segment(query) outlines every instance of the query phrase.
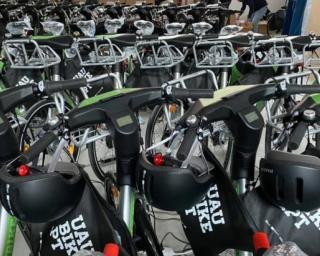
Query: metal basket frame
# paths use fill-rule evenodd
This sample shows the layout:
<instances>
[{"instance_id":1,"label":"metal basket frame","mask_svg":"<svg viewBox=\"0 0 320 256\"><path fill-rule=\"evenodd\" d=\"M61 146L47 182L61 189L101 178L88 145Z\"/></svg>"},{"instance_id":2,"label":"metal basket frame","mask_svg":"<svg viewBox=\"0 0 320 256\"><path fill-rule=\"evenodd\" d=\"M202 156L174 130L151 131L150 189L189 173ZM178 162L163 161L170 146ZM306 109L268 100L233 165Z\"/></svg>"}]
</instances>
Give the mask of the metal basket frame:
<instances>
[{"instance_id":1,"label":"metal basket frame","mask_svg":"<svg viewBox=\"0 0 320 256\"><path fill-rule=\"evenodd\" d=\"M59 55L49 46L45 45L39 45L35 40L31 39L10 39L3 41L2 46L5 54L10 63L10 67L16 69L41 69L56 65L60 63L61 59ZM21 53L18 55L13 57L10 53L10 48L16 48ZM26 47L28 45L30 48L30 45L34 47L31 54L29 55ZM20 58L17 61L16 58L18 57Z\"/></svg>"},{"instance_id":2,"label":"metal basket frame","mask_svg":"<svg viewBox=\"0 0 320 256\"><path fill-rule=\"evenodd\" d=\"M74 48L79 59L81 66L99 66L114 65L123 61L128 58L127 57L119 47L111 42L111 40L103 37L103 38L78 38L74 45ZM81 54L79 49L79 45L84 44L90 44L92 43L95 49L91 52L94 54L95 60L84 60L82 55ZM105 46L109 49L109 55L101 55ZM107 42L98 45L99 41L101 42L102 41Z\"/></svg>"},{"instance_id":3,"label":"metal basket frame","mask_svg":"<svg viewBox=\"0 0 320 256\"><path fill-rule=\"evenodd\" d=\"M315 51L318 51L320 55L320 40L313 40L311 43L303 47L303 55L304 67L310 69L320 69L320 56L317 56L316 58L312 57L315 55L313 54L310 55L310 50L307 50L307 48L315 48Z\"/></svg>"},{"instance_id":4,"label":"metal basket frame","mask_svg":"<svg viewBox=\"0 0 320 256\"><path fill-rule=\"evenodd\" d=\"M197 68L229 68L234 66L239 60L238 55L235 50L233 46L229 41L225 40L221 40L203 39L201 38L195 42L193 46L193 50L195 62ZM207 54L204 59L198 56L200 46L202 48L207 46L209 48L205 49ZM230 52L231 56L224 55L227 51ZM208 53L213 47L213 53ZM223 54L219 56L218 52Z\"/></svg>"},{"instance_id":5,"label":"metal basket frame","mask_svg":"<svg viewBox=\"0 0 320 256\"><path fill-rule=\"evenodd\" d=\"M252 56L252 63L253 63L255 67L260 68L264 67L285 66L290 66L295 64L298 59L298 58L294 50L292 42L288 39L284 38L271 38L273 39L263 40L259 40L253 43L251 48ZM265 50L264 53L266 54L265 58L267 58L267 63L266 60L262 62L258 61L256 54L260 52L260 53L263 51L256 51L256 49L260 46L265 44L273 44L272 47L266 52ZM288 54L284 54L284 52L285 48L288 52L289 56L287 56ZM279 45L279 44L287 43L289 45L283 46L285 45ZM276 58L278 52L281 56Z\"/></svg>"},{"instance_id":6,"label":"metal basket frame","mask_svg":"<svg viewBox=\"0 0 320 256\"><path fill-rule=\"evenodd\" d=\"M151 69L166 68L170 68L180 63L185 60L185 56L175 45L170 45L164 40L152 40L148 41L140 41L136 42L135 47L136 54L140 65L140 69ZM148 47L151 51L151 55L146 56L145 52ZM167 53L167 56L160 56L161 53ZM152 62L148 61L151 57Z\"/></svg>"}]
</instances>

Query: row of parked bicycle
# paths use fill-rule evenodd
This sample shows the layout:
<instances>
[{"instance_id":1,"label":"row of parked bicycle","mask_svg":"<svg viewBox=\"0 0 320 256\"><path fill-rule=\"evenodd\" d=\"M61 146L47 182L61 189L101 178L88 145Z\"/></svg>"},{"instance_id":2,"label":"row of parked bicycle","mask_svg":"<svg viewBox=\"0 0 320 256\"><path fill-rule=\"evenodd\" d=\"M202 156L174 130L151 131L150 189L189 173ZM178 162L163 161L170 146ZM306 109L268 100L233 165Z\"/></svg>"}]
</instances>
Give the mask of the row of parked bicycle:
<instances>
[{"instance_id":1,"label":"row of parked bicycle","mask_svg":"<svg viewBox=\"0 0 320 256\"><path fill-rule=\"evenodd\" d=\"M105 21L116 19L120 19L122 27L118 29L120 33L133 33L137 30L133 23L138 20L144 20L153 22L156 34L162 35L166 33L165 24L174 22L185 23L185 27L183 28L183 32L187 33L192 30L192 24L198 22L204 21L212 25L212 32L218 32L226 23L230 15L234 13L239 13L239 11L229 10L222 4L207 5L199 2L200 3L190 5L178 6L173 4L159 5L150 5L142 4L140 5L126 6L118 4L105 5L95 4L86 4L82 5L76 4L49 4L45 3L41 4L20 4L4 3L1 5L0 18L4 27L8 22L27 20L33 29L32 34L41 34L45 33L41 24L42 22L53 21L59 22L65 24L65 32L71 34L77 34L81 32L76 24L81 21L92 21L96 26L96 31L98 35L106 32L110 32L105 26Z\"/></svg>"},{"instance_id":2,"label":"row of parked bicycle","mask_svg":"<svg viewBox=\"0 0 320 256\"><path fill-rule=\"evenodd\" d=\"M82 250L103 251L105 243L107 256L119 249L119 255L164 255L151 222L153 207L178 213L194 255L216 255L228 249L254 252L261 256L272 245L293 241L309 255L319 255L319 187L319 129L318 110L320 83L318 50L320 43L318 36L274 37L251 33L241 33L241 28L234 26L223 27L219 34L208 33L212 28L212 24L201 22L192 24L193 33L183 35L184 23L166 23L167 35L160 36L153 34L154 23L140 20L135 22L136 33L119 33L121 19L105 21L108 34L94 35L95 22L83 21L76 24L84 36L62 35L65 23L51 21L43 23L43 28L50 36L29 36L30 23L26 20L7 23L6 27L9 34L2 42L2 63L1 78L4 87L0 94L0 156L2 168L0 172L0 198L2 204L0 222L0 255L11 255L14 242L14 233L18 224L33 255L76 255ZM105 194L101 195L79 161L85 153L87 147L91 167L97 177L104 184ZM257 150L265 127L265 154L259 165L259 175L255 172ZM147 121L146 134L142 134L141 126Z\"/></svg>"}]
</instances>

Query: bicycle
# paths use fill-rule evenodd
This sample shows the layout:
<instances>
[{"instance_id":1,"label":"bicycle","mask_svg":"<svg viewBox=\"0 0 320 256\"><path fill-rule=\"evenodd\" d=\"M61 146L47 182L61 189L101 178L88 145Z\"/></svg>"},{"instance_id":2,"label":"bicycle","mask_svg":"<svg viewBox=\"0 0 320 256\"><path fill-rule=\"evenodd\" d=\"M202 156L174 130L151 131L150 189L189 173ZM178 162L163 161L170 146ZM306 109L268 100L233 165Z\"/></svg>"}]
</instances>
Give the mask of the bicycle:
<instances>
[{"instance_id":1,"label":"bicycle","mask_svg":"<svg viewBox=\"0 0 320 256\"><path fill-rule=\"evenodd\" d=\"M193 105L180 121L175 133L171 138L170 145L174 144L174 140L180 140L179 133L185 134L177 150L168 151L166 155L162 155L162 161L157 161L152 151L144 152L139 161L138 187L140 191L146 198L151 205L164 210L178 211L182 221L184 229L195 255L208 255L208 253L218 253L228 248L233 248L251 251L249 236L238 238L237 233L246 234L237 215L241 215L228 200L232 200L232 187L227 174L215 156L215 152L211 152L202 141L213 132L210 127L212 123L221 120L225 120L234 137L234 145L231 163L231 181L253 180L255 176L255 162L256 154L264 125L260 111L253 105L261 100L269 100L273 98L285 97L289 95L305 93L310 94L320 91L318 86L302 86L283 83L280 84L269 84L257 86L234 86L216 91L213 99L201 99ZM188 180L186 172L171 172L172 165L189 169L199 166L195 161L193 156L208 164L203 163L201 170L194 173L198 178L203 180L212 174L216 177L205 198L199 197L199 203L187 208L182 204L196 192L189 194L191 188L196 191L193 185L193 181ZM209 203L215 206L213 211L209 210ZM314 199L313 209L319 207ZM243 184L246 188L252 184ZM174 177L179 174L179 179Z\"/></svg>"}]
</instances>

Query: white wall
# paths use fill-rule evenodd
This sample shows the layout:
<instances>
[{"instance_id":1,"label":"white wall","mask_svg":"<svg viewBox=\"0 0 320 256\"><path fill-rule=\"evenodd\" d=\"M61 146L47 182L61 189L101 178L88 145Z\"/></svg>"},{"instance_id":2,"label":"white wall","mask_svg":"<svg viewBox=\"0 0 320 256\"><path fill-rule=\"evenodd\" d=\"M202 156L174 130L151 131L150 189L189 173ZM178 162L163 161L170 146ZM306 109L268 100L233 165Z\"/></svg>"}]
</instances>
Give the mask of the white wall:
<instances>
[{"instance_id":1,"label":"white wall","mask_svg":"<svg viewBox=\"0 0 320 256\"><path fill-rule=\"evenodd\" d=\"M281 9L281 7L285 5L286 0L267 0L268 4L268 8L273 12L277 11L277 10ZM232 2L230 6L230 9L239 10L241 9L242 3L241 3L237 0L232 0ZM243 14L241 18L244 19L246 19L248 12L248 8L247 6L246 12Z\"/></svg>"}]
</instances>

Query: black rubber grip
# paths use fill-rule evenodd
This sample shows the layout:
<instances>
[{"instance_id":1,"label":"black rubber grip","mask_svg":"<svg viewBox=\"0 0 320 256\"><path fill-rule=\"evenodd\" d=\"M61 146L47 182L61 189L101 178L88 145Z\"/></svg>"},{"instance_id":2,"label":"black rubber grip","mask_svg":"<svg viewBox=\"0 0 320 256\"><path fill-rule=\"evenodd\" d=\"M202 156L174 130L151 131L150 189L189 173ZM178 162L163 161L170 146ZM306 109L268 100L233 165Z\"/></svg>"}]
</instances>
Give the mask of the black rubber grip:
<instances>
[{"instance_id":1,"label":"black rubber grip","mask_svg":"<svg viewBox=\"0 0 320 256\"><path fill-rule=\"evenodd\" d=\"M67 49L71 47L73 42L74 42L73 38L70 36L55 36L57 37L52 37L48 39L33 39L40 45L46 45L51 47L55 50L60 50Z\"/></svg>"},{"instance_id":2,"label":"black rubber grip","mask_svg":"<svg viewBox=\"0 0 320 256\"><path fill-rule=\"evenodd\" d=\"M207 40L214 39L219 39L219 35L217 34L213 34L209 33L211 34L207 34L203 36L202 35L202 39L209 39Z\"/></svg>"},{"instance_id":3,"label":"black rubber grip","mask_svg":"<svg viewBox=\"0 0 320 256\"><path fill-rule=\"evenodd\" d=\"M291 40L291 41L293 45L294 49L301 50L303 50L304 46L305 46L311 43L311 39L310 36L300 36L296 37L292 39Z\"/></svg>"},{"instance_id":4,"label":"black rubber grip","mask_svg":"<svg viewBox=\"0 0 320 256\"><path fill-rule=\"evenodd\" d=\"M45 151L48 146L53 142L59 138L52 132L50 132L46 134L36 142L36 143L31 146L27 152L23 153L21 158L23 163L27 164L28 163L32 161L37 157L44 151Z\"/></svg>"},{"instance_id":5,"label":"black rubber grip","mask_svg":"<svg viewBox=\"0 0 320 256\"><path fill-rule=\"evenodd\" d=\"M294 150L298 149L305 135L307 130L308 130L308 125L304 122L299 122L295 128L294 129L290 136L289 140L288 147L290 150Z\"/></svg>"},{"instance_id":6,"label":"black rubber grip","mask_svg":"<svg viewBox=\"0 0 320 256\"><path fill-rule=\"evenodd\" d=\"M177 155L178 160L183 161L185 161L191 149L193 144L197 137L197 127L192 127L190 128L189 128L184 136L184 138L178 150Z\"/></svg>"},{"instance_id":7,"label":"black rubber grip","mask_svg":"<svg viewBox=\"0 0 320 256\"><path fill-rule=\"evenodd\" d=\"M286 95L299 94L309 94L320 93L320 86L319 84L315 84L306 86L300 86L296 84L288 84L285 93Z\"/></svg>"},{"instance_id":8,"label":"black rubber grip","mask_svg":"<svg viewBox=\"0 0 320 256\"><path fill-rule=\"evenodd\" d=\"M58 92L66 90L70 90L79 88L84 87L87 85L87 80L85 79L69 79L71 80L57 81L44 81L45 93L48 95Z\"/></svg>"},{"instance_id":9,"label":"black rubber grip","mask_svg":"<svg viewBox=\"0 0 320 256\"><path fill-rule=\"evenodd\" d=\"M145 41L152 40L158 40L159 36L155 34L151 34L153 35L144 35L140 38L143 40L147 40Z\"/></svg>"},{"instance_id":10,"label":"black rubber grip","mask_svg":"<svg viewBox=\"0 0 320 256\"><path fill-rule=\"evenodd\" d=\"M107 78L100 79L89 83L90 86L93 87L102 87L106 85L110 84L110 80L114 78L110 77L105 77Z\"/></svg>"},{"instance_id":11,"label":"black rubber grip","mask_svg":"<svg viewBox=\"0 0 320 256\"><path fill-rule=\"evenodd\" d=\"M213 98L213 90L209 89L189 89L177 88L173 87L172 90L172 95L173 99L186 99L191 98L189 99L196 100L202 98Z\"/></svg>"},{"instance_id":12,"label":"black rubber grip","mask_svg":"<svg viewBox=\"0 0 320 256\"><path fill-rule=\"evenodd\" d=\"M134 46L136 42L136 35L134 34L121 34L113 38L110 38L111 42L115 44L120 47Z\"/></svg>"},{"instance_id":13,"label":"black rubber grip","mask_svg":"<svg viewBox=\"0 0 320 256\"><path fill-rule=\"evenodd\" d=\"M175 37L169 38L164 39L168 44L173 45L179 48L182 47L191 47L193 46L196 39L196 36L192 34L183 34Z\"/></svg>"}]
</instances>

